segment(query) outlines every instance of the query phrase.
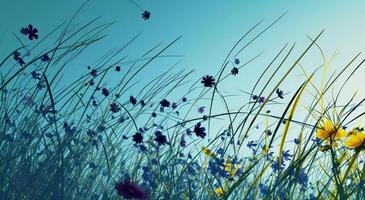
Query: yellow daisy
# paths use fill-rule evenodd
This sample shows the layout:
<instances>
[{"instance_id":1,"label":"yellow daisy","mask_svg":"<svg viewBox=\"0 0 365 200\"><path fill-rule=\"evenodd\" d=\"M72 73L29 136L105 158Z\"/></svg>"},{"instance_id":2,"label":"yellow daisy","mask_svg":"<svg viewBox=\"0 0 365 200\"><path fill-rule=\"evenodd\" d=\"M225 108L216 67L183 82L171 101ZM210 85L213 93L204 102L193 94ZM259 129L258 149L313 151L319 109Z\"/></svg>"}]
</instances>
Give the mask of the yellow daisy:
<instances>
[{"instance_id":1,"label":"yellow daisy","mask_svg":"<svg viewBox=\"0 0 365 200\"><path fill-rule=\"evenodd\" d=\"M222 197L224 194L224 192L222 188L220 187L219 187L215 189L215 193L220 197Z\"/></svg>"},{"instance_id":2,"label":"yellow daisy","mask_svg":"<svg viewBox=\"0 0 365 200\"><path fill-rule=\"evenodd\" d=\"M362 132L356 132L355 134L351 134L348 139L344 144L346 147L350 148L354 149L352 148L357 148L363 144L364 144L365 138L365 134Z\"/></svg>"},{"instance_id":3,"label":"yellow daisy","mask_svg":"<svg viewBox=\"0 0 365 200\"><path fill-rule=\"evenodd\" d=\"M347 136L348 133L340 127L338 125L334 126L330 120L326 120L328 121L325 121L324 126L318 129L317 128L316 137L317 137L323 140L327 140L327 141L331 140L334 141L342 138Z\"/></svg>"}]
</instances>

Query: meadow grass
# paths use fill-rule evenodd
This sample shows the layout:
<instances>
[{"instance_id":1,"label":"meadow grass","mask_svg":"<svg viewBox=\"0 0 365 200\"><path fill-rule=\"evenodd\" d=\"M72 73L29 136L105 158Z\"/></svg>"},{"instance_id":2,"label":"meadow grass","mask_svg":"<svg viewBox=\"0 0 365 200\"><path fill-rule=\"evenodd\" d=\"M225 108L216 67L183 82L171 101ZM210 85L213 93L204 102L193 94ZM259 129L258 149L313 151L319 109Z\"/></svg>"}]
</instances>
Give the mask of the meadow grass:
<instances>
[{"instance_id":1,"label":"meadow grass","mask_svg":"<svg viewBox=\"0 0 365 200\"><path fill-rule=\"evenodd\" d=\"M355 93L344 105L340 104L341 91L363 63L357 55L337 73L333 73L327 79L329 62L317 42L323 31L314 38L309 38L310 44L298 54L293 62L287 61L296 46L285 44L267 66L250 91L245 93L247 101L234 110L222 88L223 84L262 55L260 54L241 64L236 57L272 27L284 14L249 40L247 36L257 30L262 21L258 22L239 39L228 53L216 75L212 76L207 75L194 81L190 79L193 71L177 70L178 62L150 80L141 79L143 87L138 88L138 80L144 70L157 60L172 56L164 53L180 39L179 37L167 44L160 43L137 58L130 58L123 52L138 39L139 33L118 49L109 51L103 55L80 77L72 82L64 83L63 70L89 47L102 41L104 34L113 23L100 24L97 17L73 32L69 28L80 11L68 22L60 25L33 45L25 45L21 36L15 35L21 45L4 57L0 64L1 73L0 170L0 195L2 199L115 199L123 198L152 199L361 199L364 195L365 170L362 158L365 138L362 126L353 126L365 113L358 111L365 100L354 102ZM319 50L323 60L322 66L308 73L301 64L301 60L313 49ZM284 93L279 89L297 68L302 70L306 81L295 83L299 86L294 93ZM120 74L118 82L112 85L104 85L105 80L114 73ZM280 102L285 105L278 116L267 110ZM341 78L346 79L336 93L334 85ZM299 109L302 101L311 102L303 105L305 111ZM304 120L296 120L299 111ZM218 100L223 106L216 110ZM49 39L58 34L54 43ZM345 71L352 71L346 78ZM256 126L263 121L264 127ZM198 107L203 104L208 108Z\"/></svg>"}]
</instances>

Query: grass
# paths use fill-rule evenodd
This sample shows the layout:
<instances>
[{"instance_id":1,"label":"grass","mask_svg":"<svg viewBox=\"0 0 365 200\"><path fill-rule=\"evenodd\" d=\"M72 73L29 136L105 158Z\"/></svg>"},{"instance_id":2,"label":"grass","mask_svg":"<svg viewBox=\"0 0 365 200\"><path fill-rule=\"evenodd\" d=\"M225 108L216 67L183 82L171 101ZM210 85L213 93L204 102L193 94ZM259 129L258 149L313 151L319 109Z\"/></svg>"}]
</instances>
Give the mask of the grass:
<instances>
[{"instance_id":1,"label":"grass","mask_svg":"<svg viewBox=\"0 0 365 200\"><path fill-rule=\"evenodd\" d=\"M0 140L0 196L5 199L121 199L115 188L116 183L127 180L140 186L150 199L361 199L364 195L365 171L363 160L364 141L355 148L343 146L350 136L337 139L332 136L341 128L353 134L363 131L361 126L355 126L365 113L358 111L365 100L354 102L355 94L342 105L341 91L365 60L358 62L360 54L356 55L341 71L326 78L331 59L327 60L318 43L323 31L316 36L291 64L288 60L294 53L295 45L284 45L267 66L250 91L243 93L249 96L248 101L236 108L230 104L230 98L222 88L226 80L234 77L226 68L233 66L242 71L258 58L260 54L241 64L231 62L282 18L284 14L244 44L246 37L259 27L261 21L240 38L229 52L214 78L214 87L203 87L200 78L195 81L190 79L194 72L176 69L180 61L150 80L141 79L143 87L138 88L138 79L153 62L166 57L177 58L164 53L179 41L179 37L167 44L160 43L137 58L130 58L121 53L138 39L137 35L120 48L102 55L82 76L72 82L64 83L63 71L89 47L102 41L104 34L113 23L99 24L100 18L93 19L75 31L70 31L69 27L79 13L80 9L70 21L59 26L31 46L26 46L20 37L16 36L21 45L3 58L0 64L1 73ZM277 89L291 77L293 70L301 70L306 79L298 84L294 94L286 93L284 99L277 97ZM315 48L319 50L323 63L320 68L307 72L301 62L308 52ZM324 123L327 119L332 122L334 129L327 138L318 139L318 131L324 128ZM104 84L114 72L122 74L118 83L109 86ZM272 114L266 110L284 103L278 114ZM204 104L207 108L206 115L197 114L196 108ZM23 66L14 58L15 52L19 52L22 59L27 61ZM343 79L344 83L336 93L335 82ZM170 103L167 107L161 103L163 98ZM60 35L53 43L51 39L56 33ZM49 56L49 61L41 61L45 54ZM122 72L116 72L116 66L122 66ZM221 101L220 113L215 111L218 106ZM304 116L303 120L296 120L298 115ZM144 137L138 142L137 133ZM199 131L208 135L199 137ZM255 126L263 122L264 128ZM346 78L345 71L352 71ZM281 76L279 70L285 70Z\"/></svg>"}]
</instances>

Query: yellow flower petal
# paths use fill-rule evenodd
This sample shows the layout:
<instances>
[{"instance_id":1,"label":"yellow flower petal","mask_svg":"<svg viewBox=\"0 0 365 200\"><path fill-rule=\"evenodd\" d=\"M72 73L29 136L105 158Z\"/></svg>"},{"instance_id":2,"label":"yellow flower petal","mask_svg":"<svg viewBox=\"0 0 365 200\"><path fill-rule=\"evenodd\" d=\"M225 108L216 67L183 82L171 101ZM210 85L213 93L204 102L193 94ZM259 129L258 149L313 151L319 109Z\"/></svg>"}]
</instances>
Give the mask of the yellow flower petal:
<instances>
[{"instance_id":1,"label":"yellow flower petal","mask_svg":"<svg viewBox=\"0 0 365 200\"><path fill-rule=\"evenodd\" d=\"M335 130L333 125L331 121L329 120L327 120L324 124L324 130L328 132L334 132L334 130Z\"/></svg>"},{"instance_id":2,"label":"yellow flower petal","mask_svg":"<svg viewBox=\"0 0 365 200\"><path fill-rule=\"evenodd\" d=\"M364 133L360 132L359 132L358 133L351 135L350 136L346 142L343 144L347 147L352 148L356 148L363 144L365 140L365 136Z\"/></svg>"},{"instance_id":3,"label":"yellow flower petal","mask_svg":"<svg viewBox=\"0 0 365 200\"><path fill-rule=\"evenodd\" d=\"M224 192L222 188L220 187L219 187L215 189L215 193L220 197L223 196Z\"/></svg>"}]
</instances>

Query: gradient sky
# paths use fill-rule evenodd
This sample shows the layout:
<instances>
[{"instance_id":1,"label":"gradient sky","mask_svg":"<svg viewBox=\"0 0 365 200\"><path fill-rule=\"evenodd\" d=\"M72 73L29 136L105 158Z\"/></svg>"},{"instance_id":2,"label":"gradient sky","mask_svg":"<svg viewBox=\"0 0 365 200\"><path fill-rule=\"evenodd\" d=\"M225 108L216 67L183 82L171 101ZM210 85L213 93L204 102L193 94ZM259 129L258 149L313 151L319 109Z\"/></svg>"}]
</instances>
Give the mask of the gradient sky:
<instances>
[{"instance_id":1,"label":"gradient sky","mask_svg":"<svg viewBox=\"0 0 365 200\"><path fill-rule=\"evenodd\" d=\"M141 20L141 10L127 0L92 0L83 10L75 22L82 24L97 16L102 16L101 22L117 21L108 31L108 37L96 45L89 53L87 58L77 61L80 65L69 68L66 72L75 74L85 72L85 66L89 65L109 49L120 47L138 33L143 33L128 51L132 58L140 55L162 41L166 45L179 36L184 37L165 53L184 56L180 68L192 69L196 71L193 76L200 77L205 74L216 74L226 55L230 49L239 38L256 23L264 18L264 21L255 32L247 38L251 39L284 12L288 11L287 15L253 44L244 52L237 56L243 62L262 52L264 53L260 58L241 72L238 78L227 82L227 88L248 90L266 66L285 43L298 44L286 67L293 62L310 42L306 36L315 37L321 30L326 29L318 43L323 48L328 58L334 51L338 53L331 67L332 71L341 69L356 54L365 49L365 1L359 0L350 1L316 0L299 1L285 0L249 1L231 0L186 0L182 1L162 0L135 0L142 8L151 11L151 19L147 21ZM12 33L19 34L19 28L30 23L38 28L41 36L54 28L59 24L68 20L84 1L68 0L59 1L41 0L0 0L0 57L4 57L9 49L15 48L17 43ZM358 88L360 96L365 96L365 88L362 88L364 70L360 70L344 93L346 97L351 94ZM320 65L320 56L318 50L314 48L309 58L304 59L302 63L310 73ZM284 90L291 92L301 84L304 79L297 79L301 71L297 71L283 86ZM182 58L174 58L168 62L162 61L154 62L152 68L156 75ZM151 72L146 71L141 78L145 79L152 78Z\"/></svg>"}]
</instances>

